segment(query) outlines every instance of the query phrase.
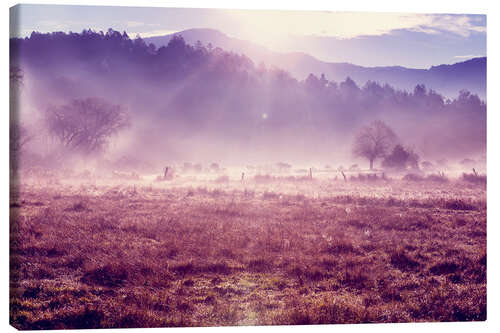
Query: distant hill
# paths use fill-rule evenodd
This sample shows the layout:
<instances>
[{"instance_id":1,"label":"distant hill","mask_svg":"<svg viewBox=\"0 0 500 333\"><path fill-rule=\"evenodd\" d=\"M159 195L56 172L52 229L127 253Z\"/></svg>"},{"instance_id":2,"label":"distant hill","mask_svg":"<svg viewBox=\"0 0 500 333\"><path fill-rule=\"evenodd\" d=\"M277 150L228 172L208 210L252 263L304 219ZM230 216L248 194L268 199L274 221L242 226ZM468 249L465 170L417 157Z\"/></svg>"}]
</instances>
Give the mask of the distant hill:
<instances>
[{"instance_id":1,"label":"distant hill","mask_svg":"<svg viewBox=\"0 0 500 333\"><path fill-rule=\"evenodd\" d=\"M205 45L211 43L213 47L219 47L225 50L245 54L257 64L262 62L269 66L275 66L286 70L300 80L304 79L311 73L318 76L324 72L328 80L342 81L349 76L361 86L370 80L382 83L387 83L400 89L411 90L418 84L424 84L429 88L437 91L449 98L456 97L461 89L465 89L476 94L486 101L486 57L476 58L450 65L433 66L428 69L417 69L398 66L380 67L365 67L347 63L334 63L321 61L310 55L301 52L287 53L274 52L262 46L251 42L230 37L219 31L212 29L190 29L175 33L182 35L186 42L194 45L198 40ZM147 43L153 43L158 47L167 45L174 34L144 38Z\"/></svg>"}]
</instances>

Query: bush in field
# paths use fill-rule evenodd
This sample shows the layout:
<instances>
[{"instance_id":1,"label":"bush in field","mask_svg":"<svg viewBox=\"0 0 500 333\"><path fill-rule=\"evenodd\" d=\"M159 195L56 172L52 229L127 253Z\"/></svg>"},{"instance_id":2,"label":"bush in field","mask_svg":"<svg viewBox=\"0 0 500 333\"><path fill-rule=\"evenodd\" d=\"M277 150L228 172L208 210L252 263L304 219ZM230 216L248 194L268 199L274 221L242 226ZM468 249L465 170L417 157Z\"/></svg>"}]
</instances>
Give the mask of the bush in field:
<instances>
[{"instance_id":1,"label":"bush in field","mask_svg":"<svg viewBox=\"0 0 500 333\"><path fill-rule=\"evenodd\" d=\"M437 182L443 182L441 183L447 182L450 180L443 174L431 174L426 177L426 180Z\"/></svg>"},{"instance_id":2,"label":"bush in field","mask_svg":"<svg viewBox=\"0 0 500 333\"><path fill-rule=\"evenodd\" d=\"M463 173L462 175L462 179L467 182L479 184L486 184L487 180L487 179L486 175L479 175L475 173Z\"/></svg>"},{"instance_id":3,"label":"bush in field","mask_svg":"<svg viewBox=\"0 0 500 333\"><path fill-rule=\"evenodd\" d=\"M422 169L425 170L432 170L434 169L434 165L431 162L427 161L423 161L421 164Z\"/></svg>"},{"instance_id":4,"label":"bush in field","mask_svg":"<svg viewBox=\"0 0 500 333\"><path fill-rule=\"evenodd\" d=\"M403 180L408 181L423 181L424 179L424 177L420 175L412 173L408 173L410 174L406 174L403 178Z\"/></svg>"},{"instance_id":5,"label":"bush in field","mask_svg":"<svg viewBox=\"0 0 500 333\"><path fill-rule=\"evenodd\" d=\"M455 210L476 210L477 208L475 205L468 203L462 200L449 200L451 201L447 201L444 206L446 209Z\"/></svg>"},{"instance_id":6,"label":"bush in field","mask_svg":"<svg viewBox=\"0 0 500 333\"><path fill-rule=\"evenodd\" d=\"M254 176L254 181L257 183L267 183L271 182L275 180L275 177L268 174L264 175L259 175L259 174Z\"/></svg>"},{"instance_id":7,"label":"bush in field","mask_svg":"<svg viewBox=\"0 0 500 333\"><path fill-rule=\"evenodd\" d=\"M418 169L418 164L419 156L410 148L406 148L399 144L393 148L393 149L390 155L386 156L382 163L383 167L386 168L400 170L406 169L409 167L414 169Z\"/></svg>"},{"instance_id":8,"label":"bush in field","mask_svg":"<svg viewBox=\"0 0 500 333\"><path fill-rule=\"evenodd\" d=\"M350 179L352 181L366 182L382 180L387 180L384 173L382 176L377 176L377 174L363 174L361 173L357 175L359 176L351 176Z\"/></svg>"}]
</instances>

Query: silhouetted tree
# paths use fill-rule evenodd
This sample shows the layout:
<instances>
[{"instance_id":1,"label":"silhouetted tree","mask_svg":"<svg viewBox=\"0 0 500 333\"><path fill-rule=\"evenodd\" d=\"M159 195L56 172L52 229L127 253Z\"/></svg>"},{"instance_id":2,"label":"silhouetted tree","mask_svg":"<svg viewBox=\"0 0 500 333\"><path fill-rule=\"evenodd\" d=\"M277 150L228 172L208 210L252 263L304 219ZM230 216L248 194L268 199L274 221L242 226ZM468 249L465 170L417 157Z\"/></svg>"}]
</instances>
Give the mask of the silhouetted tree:
<instances>
[{"instance_id":1,"label":"silhouetted tree","mask_svg":"<svg viewBox=\"0 0 500 333\"><path fill-rule=\"evenodd\" d=\"M373 164L375 159L385 157L393 146L396 140L396 136L392 129L387 126L386 124L381 121L375 121L368 126L363 127L357 135L353 145L353 153L355 156L367 158L370 162L370 170L373 170Z\"/></svg>"},{"instance_id":2,"label":"silhouetted tree","mask_svg":"<svg viewBox=\"0 0 500 333\"><path fill-rule=\"evenodd\" d=\"M422 98L426 96L427 94L427 90L424 84L419 84L415 86L413 93L414 96L418 98Z\"/></svg>"},{"instance_id":3,"label":"silhouetted tree","mask_svg":"<svg viewBox=\"0 0 500 333\"><path fill-rule=\"evenodd\" d=\"M23 147L29 142L33 139L33 136L29 134L28 129L23 125L15 121L11 121L9 131L10 131L9 135L10 145L11 158L17 158Z\"/></svg>"},{"instance_id":4,"label":"silhouetted tree","mask_svg":"<svg viewBox=\"0 0 500 333\"><path fill-rule=\"evenodd\" d=\"M93 98L77 99L66 105L50 107L47 111L46 120L50 133L57 138L62 145L68 148L85 153L91 153L103 150L110 138L125 127L129 125L129 120L121 105L113 105L101 99Z\"/></svg>"},{"instance_id":5,"label":"silhouetted tree","mask_svg":"<svg viewBox=\"0 0 500 333\"><path fill-rule=\"evenodd\" d=\"M18 66L10 66L10 101L9 138L10 166L12 170L16 170L18 165L20 154L24 146L33 139L33 135L29 133L29 132L25 125L20 122L18 106L20 89L22 85L24 76L23 72Z\"/></svg>"},{"instance_id":6,"label":"silhouetted tree","mask_svg":"<svg viewBox=\"0 0 500 333\"><path fill-rule=\"evenodd\" d=\"M434 166L431 162L427 161L423 161L421 164L422 168L425 170L431 170L435 167Z\"/></svg>"},{"instance_id":7,"label":"silhouetted tree","mask_svg":"<svg viewBox=\"0 0 500 333\"><path fill-rule=\"evenodd\" d=\"M17 85L22 84L23 79L24 75L23 72L20 67L16 66L11 66L10 69L10 77L9 75L11 85Z\"/></svg>"},{"instance_id":8,"label":"silhouetted tree","mask_svg":"<svg viewBox=\"0 0 500 333\"><path fill-rule=\"evenodd\" d=\"M407 162L410 155L403 147L403 146L399 144L393 147L392 153L385 157L382 163L383 167L387 168L398 169L406 169L407 165Z\"/></svg>"},{"instance_id":9,"label":"silhouetted tree","mask_svg":"<svg viewBox=\"0 0 500 333\"><path fill-rule=\"evenodd\" d=\"M401 170L410 167L414 169L418 169L418 164L419 156L410 148L406 148L399 144L394 146L394 147L391 153L383 159L382 165L386 168L397 169Z\"/></svg>"},{"instance_id":10,"label":"silhouetted tree","mask_svg":"<svg viewBox=\"0 0 500 333\"><path fill-rule=\"evenodd\" d=\"M349 102L350 103L355 102L361 92L360 88L357 85L350 77L347 77L344 81L340 83L339 88L341 93L342 93L344 100Z\"/></svg>"},{"instance_id":11,"label":"silhouetted tree","mask_svg":"<svg viewBox=\"0 0 500 333\"><path fill-rule=\"evenodd\" d=\"M484 109L485 111L485 105L483 101L481 101L477 95L473 94L466 90L461 90L458 97L454 100L453 99L452 105L456 107L457 109L462 110L480 110Z\"/></svg>"}]
</instances>

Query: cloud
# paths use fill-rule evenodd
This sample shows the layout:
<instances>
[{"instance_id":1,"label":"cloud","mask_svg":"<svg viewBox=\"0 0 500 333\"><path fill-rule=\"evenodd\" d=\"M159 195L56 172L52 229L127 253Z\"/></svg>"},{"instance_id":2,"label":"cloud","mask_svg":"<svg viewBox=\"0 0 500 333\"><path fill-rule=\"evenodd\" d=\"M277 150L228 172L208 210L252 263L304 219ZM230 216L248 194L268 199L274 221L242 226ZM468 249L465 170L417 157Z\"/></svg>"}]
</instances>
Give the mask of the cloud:
<instances>
[{"instance_id":1,"label":"cloud","mask_svg":"<svg viewBox=\"0 0 500 333\"><path fill-rule=\"evenodd\" d=\"M127 21L126 24L129 27L133 27L131 28L135 27L144 26L145 24L146 23L135 21Z\"/></svg>"},{"instance_id":2,"label":"cloud","mask_svg":"<svg viewBox=\"0 0 500 333\"><path fill-rule=\"evenodd\" d=\"M374 36L387 34L399 30L408 30L432 34L451 33L461 36L466 37L473 33L486 33L485 15L422 14L384 13L336 12L290 11L226 11L233 19L234 24L238 25L239 29L251 37L270 35L270 37L287 36L287 35L304 36L310 35L326 37L335 37L341 39L348 39L363 36Z\"/></svg>"},{"instance_id":3,"label":"cloud","mask_svg":"<svg viewBox=\"0 0 500 333\"><path fill-rule=\"evenodd\" d=\"M472 58L485 57L485 55L457 55L455 56L454 57L454 58L463 59Z\"/></svg>"},{"instance_id":4,"label":"cloud","mask_svg":"<svg viewBox=\"0 0 500 333\"><path fill-rule=\"evenodd\" d=\"M434 34L445 32L452 33L464 37L468 37L473 33L486 33L486 26L483 19L484 15L426 15L426 22L423 23L411 29L411 30Z\"/></svg>"},{"instance_id":5,"label":"cloud","mask_svg":"<svg viewBox=\"0 0 500 333\"><path fill-rule=\"evenodd\" d=\"M47 31L68 30L74 29L76 27L89 28L95 25L96 23L92 21L85 21L65 20L43 20L38 22L39 30Z\"/></svg>"},{"instance_id":6,"label":"cloud","mask_svg":"<svg viewBox=\"0 0 500 333\"><path fill-rule=\"evenodd\" d=\"M152 30L152 31L132 32L130 32L130 36L131 35L139 34L142 38L157 36L167 35L175 33L181 31L179 30Z\"/></svg>"},{"instance_id":7,"label":"cloud","mask_svg":"<svg viewBox=\"0 0 500 333\"><path fill-rule=\"evenodd\" d=\"M128 21L127 20L126 25L131 28L142 27L146 26L149 27L160 26L160 24L156 23L147 23L136 21ZM120 23L119 20L118 23Z\"/></svg>"}]
</instances>

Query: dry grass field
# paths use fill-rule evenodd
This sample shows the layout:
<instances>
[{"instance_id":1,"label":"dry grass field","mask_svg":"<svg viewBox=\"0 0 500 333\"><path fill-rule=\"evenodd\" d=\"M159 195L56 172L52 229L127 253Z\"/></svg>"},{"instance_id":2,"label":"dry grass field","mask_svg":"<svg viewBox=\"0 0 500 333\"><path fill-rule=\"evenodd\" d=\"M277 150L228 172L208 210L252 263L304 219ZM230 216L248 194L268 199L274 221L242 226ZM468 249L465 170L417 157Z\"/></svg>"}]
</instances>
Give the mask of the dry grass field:
<instances>
[{"instance_id":1,"label":"dry grass field","mask_svg":"<svg viewBox=\"0 0 500 333\"><path fill-rule=\"evenodd\" d=\"M458 180L446 182L390 180L369 183L326 180L272 180L260 182L250 179L244 183L224 180L193 183L130 181L119 183L80 182L24 183L12 189L10 208L10 322L15 328L28 329L251 325L445 321L477 321L486 319L486 186Z\"/></svg>"}]
</instances>

